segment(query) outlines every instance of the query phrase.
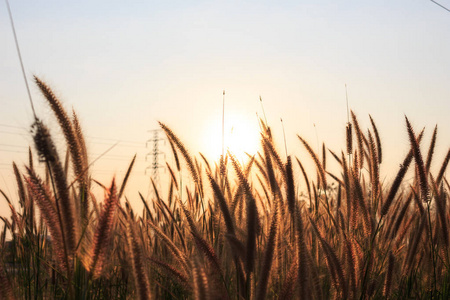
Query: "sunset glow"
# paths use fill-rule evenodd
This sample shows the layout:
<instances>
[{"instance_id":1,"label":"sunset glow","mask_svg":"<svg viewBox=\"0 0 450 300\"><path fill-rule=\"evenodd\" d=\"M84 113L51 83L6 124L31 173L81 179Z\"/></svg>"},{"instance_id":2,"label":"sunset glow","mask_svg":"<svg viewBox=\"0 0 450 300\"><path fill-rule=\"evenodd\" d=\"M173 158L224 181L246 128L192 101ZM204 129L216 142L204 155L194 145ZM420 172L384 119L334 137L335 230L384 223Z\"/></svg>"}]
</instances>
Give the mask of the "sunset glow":
<instances>
[{"instance_id":1,"label":"sunset glow","mask_svg":"<svg viewBox=\"0 0 450 300\"><path fill-rule=\"evenodd\" d=\"M252 155L256 154L259 148L259 130L256 117L254 119L250 119L241 114L235 113L234 114L225 115L224 140L224 148L225 154L228 150L235 155L240 160L245 160L247 157L246 153ZM202 148L206 152L204 153L209 159L217 160L222 155L222 127L221 120L218 121L211 124L205 129L205 133L202 139Z\"/></svg>"},{"instance_id":2,"label":"sunset glow","mask_svg":"<svg viewBox=\"0 0 450 300\"><path fill-rule=\"evenodd\" d=\"M0 299L287 299L450 299L450 84L450 1L309 1L56 1L6 0L0 7L0 38L3 45L0 66Z\"/></svg>"}]
</instances>

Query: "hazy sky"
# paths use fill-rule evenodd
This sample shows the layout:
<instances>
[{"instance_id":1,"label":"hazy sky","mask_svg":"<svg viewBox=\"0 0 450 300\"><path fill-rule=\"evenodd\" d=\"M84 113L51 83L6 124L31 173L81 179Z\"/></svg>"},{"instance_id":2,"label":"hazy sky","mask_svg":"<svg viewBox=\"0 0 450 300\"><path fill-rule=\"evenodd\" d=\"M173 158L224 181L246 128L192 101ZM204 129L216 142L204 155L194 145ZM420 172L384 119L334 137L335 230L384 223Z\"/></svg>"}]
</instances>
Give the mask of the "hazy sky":
<instances>
[{"instance_id":1,"label":"hazy sky","mask_svg":"<svg viewBox=\"0 0 450 300\"><path fill-rule=\"evenodd\" d=\"M120 179L134 153L139 155L133 178L135 186L127 191L130 199L137 199L137 190L148 193L148 178L144 172L150 161L145 161L146 155L152 149L145 144L152 136L148 130L158 128L156 120L164 122L175 131L193 153L203 152L211 158L221 152L222 91L226 90L226 131L237 144L243 144L239 137L250 132L250 144L258 140L257 115L264 116L258 96L262 96L266 116L279 144L280 153L284 153L283 136L280 118L284 121L289 152L309 161L296 137L300 133L315 149L323 140L329 148L339 152L344 145L346 114L345 83L348 88L349 106L356 112L364 129L369 123L368 113L372 115L378 126L385 152L382 170L392 176L409 148L404 118L406 113L417 131L426 126L426 147L435 123L439 128L435 167L441 163L450 145L450 12L427 0L391 1L81 1L10 1L20 45L38 116L55 127L53 116L31 79L33 74L38 75L52 87L68 109L74 108L80 117L93 159L119 140L118 145L94 165L93 176L108 185L115 172ZM0 7L0 187L12 198L16 198L16 192L10 183L12 178L11 160L22 166L27 159L26 151L31 142L29 128L33 120L9 22L6 6L3 2ZM450 7L450 0L441 0L441 4ZM6 208L2 199L0 209ZM243 148L251 152L251 145Z\"/></svg>"}]
</instances>

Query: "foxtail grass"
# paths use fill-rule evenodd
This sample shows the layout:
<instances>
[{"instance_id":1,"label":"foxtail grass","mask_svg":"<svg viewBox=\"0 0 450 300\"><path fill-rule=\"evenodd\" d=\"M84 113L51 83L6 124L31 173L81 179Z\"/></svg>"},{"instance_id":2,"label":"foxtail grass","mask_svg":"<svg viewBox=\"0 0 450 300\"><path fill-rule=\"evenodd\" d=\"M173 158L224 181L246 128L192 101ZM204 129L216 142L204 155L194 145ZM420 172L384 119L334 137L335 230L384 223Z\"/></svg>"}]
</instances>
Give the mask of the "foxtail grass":
<instances>
[{"instance_id":1,"label":"foxtail grass","mask_svg":"<svg viewBox=\"0 0 450 300\"><path fill-rule=\"evenodd\" d=\"M382 152L381 136L370 114L370 129L364 131L353 111L347 127L343 151L328 150L323 142L320 153L315 152L302 136L297 147L307 149L304 156L279 155L271 129L266 121L261 120L261 149L243 165L230 152L223 155L220 162L209 161L205 156L195 157L167 125L160 123L172 149L174 160L166 163L169 178L166 189L159 187L151 178L152 192L148 197L127 188L137 157L133 157L122 182L116 185L113 174L108 184L91 177L87 147L77 114L67 114L61 102L47 84L36 78L36 82L64 133L68 155L63 159L50 131L43 122L36 118L32 133L36 151L29 151L27 166L13 164L12 169L18 192L12 196L0 190L9 207L8 216L0 218L0 294L7 299L295 299L358 299L449 298L449 188L446 172L450 157L449 151L435 172L437 131L437 127L433 130L425 162L420 143L425 131L416 135L410 122L406 119L406 131L410 144L399 168L393 170L391 183L381 180L381 163L389 153ZM91 181L105 191L103 202L91 192ZM315 167L307 170L302 162L311 158ZM141 200L143 208L139 212L129 204ZM37 167L36 156L45 167L42 173ZM187 174L194 182L184 181ZM329 161L329 153L337 163Z\"/></svg>"}]
</instances>

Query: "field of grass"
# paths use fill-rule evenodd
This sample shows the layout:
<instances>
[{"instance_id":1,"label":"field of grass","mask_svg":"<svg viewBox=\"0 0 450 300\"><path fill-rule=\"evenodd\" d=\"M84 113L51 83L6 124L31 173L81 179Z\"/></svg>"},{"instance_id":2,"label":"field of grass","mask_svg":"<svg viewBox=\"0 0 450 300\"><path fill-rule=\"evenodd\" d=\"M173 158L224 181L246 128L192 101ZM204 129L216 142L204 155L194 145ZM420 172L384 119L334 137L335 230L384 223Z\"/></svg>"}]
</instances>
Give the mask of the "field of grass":
<instances>
[{"instance_id":1,"label":"field of grass","mask_svg":"<svg viewBox=\"0 0 450 300\"><path fill-rule=\"evenodd\" d=\"M450 151L436 162L441 167L436 175L430 171L437 135L436 127L429 142L423 139L424 130L415 133L407 118L404 126L412 146L391 183L380 182L379 169L383 154L375 121L368 130L360 128L356 115L352 113L352 122L347 124L347 149L338 154L324 148L317 154L301 136L298 143L310 153L308 157L289 157L284 162L274 145L270 128L261 120L261 151L243 166L230 152L218 162L210 162L202 156L194 157L170 128L160 123L170 143L175 158L173 165L167 164L171 179L165 190L156 190L152 199L128 199L122 194L134 162L134 158L122 183L113 181L106 186L90 177L88 156L82 132L75 113L68 114L45 83L36 78L36 82L56 117L64 134L67 147L64 158L56 148L48 128L37 118L31 128L36 150L30 150L28 166L12 165L17 182L20 207L14 207L6 194L1 192L10 205L10 218L1 218L0 247L0 299L318 299L446 299L450 298L449 209L449 184L444 175L450 158ZM34 156L47 165L45 174L37 174L34 168ZM90 191L93 185L103 186L105 193L104 199L97 199ZM301 163L312 159L317 171L308 175ZM337 160L341 170L332 172L327 171L327 160ZM136 213L129 204L130 200L143 202L145 210ZM406 182L405 176L410 169L415 179ZM192 184L186 184L185 175L190 175ZM11 241L6 241L7 234L13 237Z\"/></svg>"}]
</instances>

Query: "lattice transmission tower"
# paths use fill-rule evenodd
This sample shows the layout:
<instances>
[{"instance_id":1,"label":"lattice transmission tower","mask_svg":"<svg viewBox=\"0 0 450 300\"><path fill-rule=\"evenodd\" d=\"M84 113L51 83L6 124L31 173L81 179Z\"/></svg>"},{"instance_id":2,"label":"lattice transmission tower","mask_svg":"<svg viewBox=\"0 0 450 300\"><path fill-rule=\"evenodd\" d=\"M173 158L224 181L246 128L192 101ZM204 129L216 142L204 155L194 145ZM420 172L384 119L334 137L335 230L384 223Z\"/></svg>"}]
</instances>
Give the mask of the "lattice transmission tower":
<instances>
[{"instance_id":1,"label":"lattice transmission tower","mask_svg":"<svg viewBox=\"0 0 450 300\"><path fill-rule=\"evenodd\" d=\"M165 139L160 137L159 134L163 131L160 129L156 129L154 130L149 130L148 132L152 133L152 137L146 142L146 146L148 149L149 145L152 147L150 152L146 156L145 160L148 161L149 156L151 164L146 167L145 172L147 175L147 170L151 170L151 175L155 183L159 183L159 170L161 169L165 170L164 165L160 164L160 156L164 156L165 159L165 153L160 150L160 144L162 141L165 145Z\"/></svg>"}]
</instances>

